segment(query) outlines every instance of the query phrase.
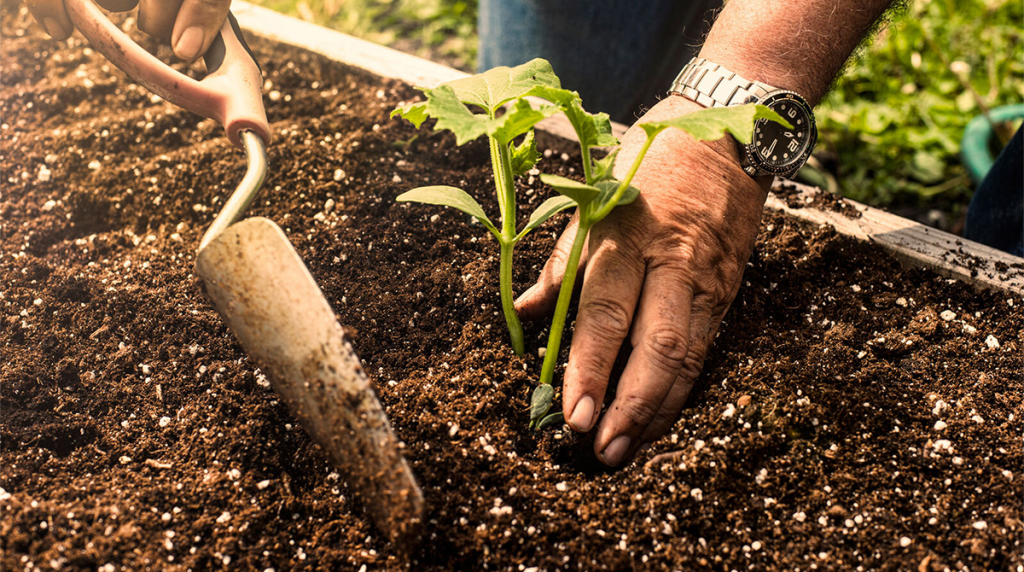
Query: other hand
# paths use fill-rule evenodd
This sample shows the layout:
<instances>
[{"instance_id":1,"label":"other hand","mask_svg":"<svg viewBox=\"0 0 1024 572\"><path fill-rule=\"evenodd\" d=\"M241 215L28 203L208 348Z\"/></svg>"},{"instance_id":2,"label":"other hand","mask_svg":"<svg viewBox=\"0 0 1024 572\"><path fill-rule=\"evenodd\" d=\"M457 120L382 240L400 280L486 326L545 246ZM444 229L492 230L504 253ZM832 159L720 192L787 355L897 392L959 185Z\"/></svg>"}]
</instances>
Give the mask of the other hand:
<instances>
[{"instance_id":1,"label":"other hand","mask_svg":"<svg viewBox=\"0 0 1024 572\"><path fill-rule=\"evenodd\" d=\"M756 237L770 179L755 181L739 166L739 148L732 138L701 144L679 130L668 129L655 140L632 183L642 191L636 202L616 209L592 229L581 260L581 272L585 271L576 324L563 386L563 410L570 427L581 433L591 430L599 419L612 368L622 344L628 338L632 349L611 405L600 419L594 445L599 460L614 467L633 457L641 445L663 436L676 421L695 382L722 319L736 295ZM537 283L522 295L515 306L524 319L535 319L553 311L576 227L575 217L561 236ZM639 122L672 118L701 108L680 96L670 96L651 109ZM625 134L616 165L616 177L623 177L646 138L642 130L634 126Z\"/></svg>"},{"instance_id":2,"label":"other hand","mask_svg":"<svg viewBox=\"0 0 1024 572\"><path fill-rule=\"evenodd\" d=\"M158 39L170 42L176 56L185 61L192 61L205 54L226 20L231 0L99 0L98 4L110 11L122 12L131 10L139 5L138 27L144 32ZM67 39L75 31L62 0L26 0L29 10L50 36L57 40Z\"/></svg>"}]
</instances>

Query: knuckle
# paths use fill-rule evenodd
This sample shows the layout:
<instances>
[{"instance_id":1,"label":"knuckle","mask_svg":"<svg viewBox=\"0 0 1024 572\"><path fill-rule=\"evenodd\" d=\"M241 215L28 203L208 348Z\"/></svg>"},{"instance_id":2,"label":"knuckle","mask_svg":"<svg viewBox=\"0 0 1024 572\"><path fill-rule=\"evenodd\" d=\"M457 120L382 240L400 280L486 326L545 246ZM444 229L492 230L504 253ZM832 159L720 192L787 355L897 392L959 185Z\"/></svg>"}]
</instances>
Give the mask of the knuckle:
<instances>
[{"instance_id":1,"label":"knuckle","mask_svg":"<svg viewBox=\"0 0 1024 572\"><path fill-rule=\"evenodd\" d=\"M662 324L652 328L645 338L645 344L650 356L657 365L665 370L676 371L681 367L688 354L688 346L685 333L677 326L673 324Z\"/></svg>"},{"instance_id":2,"label":"knuckle","mask_svg":"<svg viewBox=\"0 0 1024 572\"><path fill-rule=\"evenodd\" d=\"M625 338L629 330L631 314L622 301L603 297L590 300L579 311L580 318L585 319L589 326L599 334L609 338L620 339Z\"/></svg>"},{"instance_id":3,"label":"knuckle","mask_svg":"<svg viewBox=\"0 0 1024 572\"><path fill-rule=\"evenodd\" d=\"M612 408L624 417L635 427L644 427L648 426L658 413L659 405L654 403L648 399L637 395L625 395L616 399Z\"/></svg>"}]
</instances>

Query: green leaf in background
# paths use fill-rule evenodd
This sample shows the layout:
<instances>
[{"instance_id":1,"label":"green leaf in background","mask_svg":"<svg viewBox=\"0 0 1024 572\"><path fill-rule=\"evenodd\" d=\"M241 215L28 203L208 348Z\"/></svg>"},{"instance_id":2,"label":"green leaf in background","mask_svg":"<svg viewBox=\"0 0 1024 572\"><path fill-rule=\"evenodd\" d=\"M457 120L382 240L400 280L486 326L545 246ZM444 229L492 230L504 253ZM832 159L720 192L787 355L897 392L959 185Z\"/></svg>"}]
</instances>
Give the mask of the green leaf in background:
<instances>
[{"instance_id":1,"label":"green leaf in background","mask_svg":"<svg viewBox=\"0 0 1024 572\"><path fill-rule=\"evenodd\" d=\"M497 230L486 215L481 206L476 200L463 190L449 186L429 186L412 189L398 196L395 202L413 202L444 206L455 208L473 217L482 223L491 233L498 234Z\"/></svg>"},{"instance_id":2,"label":"green leaf in background","mask_svg":"<svg viewBox=\"0 0 1024 572\"><path fill-rule=\"evenodd\" d=\"M620 150L617 148L602 159L594 161L592 173L594 181L599 182L604 180L611 179L617 154Z\"/></svg>"},{"instance_id":3,"label":"green leaf in background","mask_svg":"<svg viewBox=\"0 0 1024 572\"><path fill-rule=\"evenodd\" d=\"M592 186L557 175L541 174L540 177L544 183L552 187L560 194L570 198L578 204L582 206L588 204L599 196L601 192L597 187Z\"/></svg>"},{"instance_id":4,"label":"green leaf in background","mask_svg":"<svg viewBox=\"0 0 1024 572\"><path fill-rule=\"evenodd\" d=\"M945 163L941 158L934 154L924 151L918 151L914 155L910 165L910 171L914 178L920 182L927 185L937 183L943 179L945 167Z\"/></svg>"},{"instance_id":5,"label":"green leaf in background","mask_svg":"<svg viewBox=\"0 0 1024 572\"><path fill-rule=\"evenodd\" d=\"M560 81L554 73L549 63L545 59L537 58L513 68L503 66L494 68L480 74L442 84L453 89L457 98L466 104L479 106L492 115L504 104L524 95L536 86L547 86L560 89Z\"/></svg>"},{"instance_id":6,"label":"green leaf in background","mask_svg":"<svg viewBox=\"0 0 1024 572\"><path fill-rule=\"evenodd\" d=\"M793 126L775 112L765 106L756 104L748 104L721 108L707 108L669 120L640 123L639 126L651 137L670 127L679 129L687 133L695 139L703 141L711 141L721 138L728 132L740 142L746 144L751 141L755 122L762 119L774 121L791 130Z\"/></svg>"},{"instance_id":7,"label":"green leaf in background","mask_svg":"<svg viewBox=\"0 0 1024 572\"><path fill-rule=\"evenodd\" d=\"M515 239L518 241L532 230L542 224L552 216L557 213L565 209L575 206L576 202L568 196L556 195L543 202L538 208L533 211L527 224Z\"/></svg>"},{"instance_id":8,"label":"green leaf in background","mask_svg":"<svg viewBox=\"0 0 1024 572\"><path fill-rule=\"evenodd\" d=\"M513 176L521 176L531 169L536 163L540 156L537 149L534 131L531 129L521 144L512 147L510 160Z\"/></svg>"},{"instance_id":9,"label":"green leaf in background","mask_svg":"<svg viewBox=\"0 0 1024 572\"><path fill-rule=\"evenodd\" d=\"M536 425L547 413L550 410L555 392L553 387L549 384L542 384L537 386L532 395L530 415L531 425Z\"/></svg>"}]
</instances>

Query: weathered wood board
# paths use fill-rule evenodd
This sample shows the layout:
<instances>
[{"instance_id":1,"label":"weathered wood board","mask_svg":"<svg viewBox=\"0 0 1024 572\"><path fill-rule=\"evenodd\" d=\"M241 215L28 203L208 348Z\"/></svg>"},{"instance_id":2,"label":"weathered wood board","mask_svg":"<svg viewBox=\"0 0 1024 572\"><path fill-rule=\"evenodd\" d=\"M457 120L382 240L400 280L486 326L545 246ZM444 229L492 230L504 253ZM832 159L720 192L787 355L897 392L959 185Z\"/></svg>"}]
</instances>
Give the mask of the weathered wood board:
<instances>
[{"instance_id":1,"label":"weathered wood board","mask_svg":"<svg viewBox=\"0 0 1024 572\"><path fill-rule=\"evenodd\" d=\"M842 234L876 243L909 264L932 267L944 275L972 282L980 286L1024 294L1024 260L962 238L853 201L845 201L861 214L855 219L842 213L806 206L798 208L788 205L801 202L790 196L788 202L772 194L766 204L766 208L783 211L799 219L819 224L829 224ZM431 87L441 82L466 77L466 73L408 54L237 0L231 6L242 28L260 37L307 49L386 78L398 79L413 85ZM551 133L570 139L576 138L567 120L558 115L541 123L539 127ZM781 189L784 184L792 196L794 189L803 195L805 203L811 203L814 193L825 191L787 181L776 180L774 189ZM626 126L614 122L613 131L619 136L626 130Z\"/></svg>"}]
</instances>

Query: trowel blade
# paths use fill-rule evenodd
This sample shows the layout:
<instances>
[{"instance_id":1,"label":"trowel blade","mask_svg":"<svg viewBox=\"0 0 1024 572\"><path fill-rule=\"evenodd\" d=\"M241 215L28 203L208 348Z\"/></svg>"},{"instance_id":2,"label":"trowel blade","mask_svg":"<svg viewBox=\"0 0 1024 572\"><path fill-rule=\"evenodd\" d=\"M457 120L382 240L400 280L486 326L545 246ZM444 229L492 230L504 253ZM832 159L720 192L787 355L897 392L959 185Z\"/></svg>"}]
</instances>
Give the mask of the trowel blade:
<instances>
[{"instance_id":1,"label":"trowel blade","mask_svg":"<svg viewBox=\"0 0 1024 572\"><path fill-rule=\"evenodd\" d=\"M423 495L398 447L389 423L369 381L322 292L282 230L269 219L256 217L231 225L198 253L196 268L210 298L249 356L254 360L314 440L327 452L332 462L360 497L377 526L398 544L409 546L418 538L424 510Z\"/></svg>"}]
</instances>

